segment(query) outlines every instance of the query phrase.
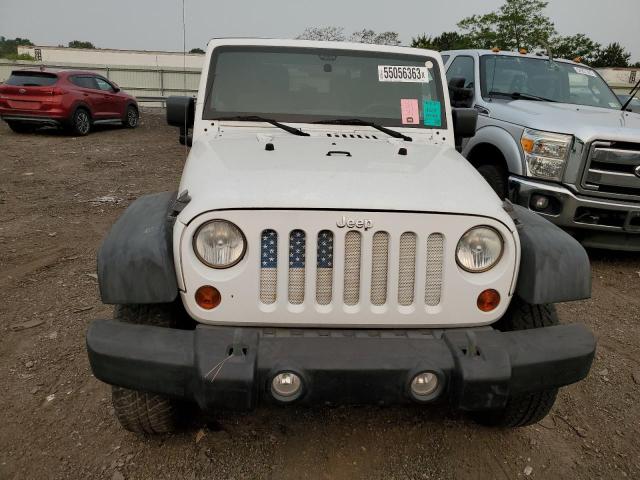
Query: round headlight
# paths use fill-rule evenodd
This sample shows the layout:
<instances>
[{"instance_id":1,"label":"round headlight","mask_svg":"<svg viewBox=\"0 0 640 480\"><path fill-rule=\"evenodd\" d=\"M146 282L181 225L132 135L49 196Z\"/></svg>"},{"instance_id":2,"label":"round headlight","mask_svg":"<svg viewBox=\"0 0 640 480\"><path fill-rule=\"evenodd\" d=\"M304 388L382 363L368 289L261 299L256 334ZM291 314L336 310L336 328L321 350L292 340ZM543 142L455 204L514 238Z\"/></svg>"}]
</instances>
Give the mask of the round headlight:
<instances>
[{"instance_id":1,"label":"round headlight","mask_svg":"<svg viewBox=\"0 0 640 480\"><path fill-rule=\"evenodd\" d=\"M242 231L234 224L225 220L214 220L201 225L196 232L194 238L194 249L197 256L202 262L208 266L221 269L230 267L236 264L243 258L246 248L246 242Z\"/></svg>"},{"instance_id":2,"label":"round headlight","mask_svg":"<svg viewBox=\"0 0 640 480\"><path fill-rule=\"evenodd\" d=\"M456 259L459 266L466 271L474 273L478 273L487 271L495 266L501 258L503 251L503 240L501 235L493 228L486 226L478 226L469 230L463 235L458 243L456 250Z\"/></svg>"}]
</instances>

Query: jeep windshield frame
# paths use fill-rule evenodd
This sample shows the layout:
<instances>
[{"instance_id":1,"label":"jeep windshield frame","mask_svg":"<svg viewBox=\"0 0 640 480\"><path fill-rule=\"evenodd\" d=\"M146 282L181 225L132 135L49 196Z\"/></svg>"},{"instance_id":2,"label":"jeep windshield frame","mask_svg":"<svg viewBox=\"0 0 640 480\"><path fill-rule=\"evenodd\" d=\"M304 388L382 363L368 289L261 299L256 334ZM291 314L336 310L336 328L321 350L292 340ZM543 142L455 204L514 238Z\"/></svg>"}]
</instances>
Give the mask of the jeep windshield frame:
<instances>
[{"instance_id":1,"label":"jeep windshield frame","mask_svg":"<svg viewBox=\"0 0 640 480\"><path fill-rule=\"evenodd\" d=\"M482 97L486 100L494 98L502 98L526 100L530 97L538 97L537 102L547 99L552 102L620 110L622 105L614 93L597 71L587 66L556 60L523 56L486 54L480 56L480 85Z\"/></svg>"},{"instance_id":2,"label":"jeep windshield frame","mask_svg":"<svg viewBox=\"0 0 640 480\"><path fill-rule=\"evenodd\" d=\"M432 56L368 50L317 48L313 47L257 46L220 46L213 50L209 66L202 120L219 120L243 116L265 117L280 122L318 124L328 121L357 119L386 127L447 130L447 99L444 94L439 63ZM383 82L378 79L378 66L404 66L425 68L428 64L428 82ZM414 124L403 122L401 99L417 100L419 117ZM426 100L440 109L440 115L430 113L428 122L423 118Z\"/></svg>"}]
</instances>

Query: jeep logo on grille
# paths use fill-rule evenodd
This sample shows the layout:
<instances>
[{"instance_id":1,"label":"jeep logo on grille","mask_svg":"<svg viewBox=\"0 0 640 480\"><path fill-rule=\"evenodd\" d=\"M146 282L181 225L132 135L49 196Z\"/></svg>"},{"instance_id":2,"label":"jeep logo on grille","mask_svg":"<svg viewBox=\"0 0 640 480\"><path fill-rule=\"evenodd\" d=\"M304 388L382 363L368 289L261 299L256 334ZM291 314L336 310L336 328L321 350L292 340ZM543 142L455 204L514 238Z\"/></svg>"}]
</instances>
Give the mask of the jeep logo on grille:
<instances>
[{"instance_id":1,"label":"jeep logo on grille","mask_svg":"<svg viewBox=\"0 0 640 480\"><path fill-rule=\"evenodd\" d=\"M369 219L356 219L358 220L348 218L344 216L336 224L338 228L352 228L363 229L366 231L373 227L373 221Z\"/></svg>"},{"instance_id":2,"label":"jeep logo on grille","mask_svg":"<svg viewBox=\"0 0 640 480\"><path fill-rule=\"evenodd\" d=\"M634 173L639 179L640 177L640 165L635 168Z\"/></svg>"}]
</instances>

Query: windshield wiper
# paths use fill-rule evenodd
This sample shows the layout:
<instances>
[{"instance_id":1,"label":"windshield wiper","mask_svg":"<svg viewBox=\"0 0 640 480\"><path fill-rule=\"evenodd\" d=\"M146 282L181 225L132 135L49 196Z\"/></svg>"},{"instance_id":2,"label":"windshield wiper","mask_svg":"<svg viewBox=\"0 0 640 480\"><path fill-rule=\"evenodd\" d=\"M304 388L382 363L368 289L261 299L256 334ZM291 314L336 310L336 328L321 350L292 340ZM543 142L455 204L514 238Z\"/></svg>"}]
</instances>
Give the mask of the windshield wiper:
<instances>
[{"instance_id":1,"label":"windshield wiper","mask_svg":"<svg viewBox=\"0 0 640 480\"><path fill-rule=\"evenodd\" d=\"M279 122L275 120L259 116L251 115L242 115L238 116L234 116L217 118L217 120L230 121L246 121L263 122L268 123L294 135L301 136L310 136L310 134L305 132L301 130Z\"/></svg>"},{"instance_id":2,"label":"windshield wiper","mask_svg":"<svg viewBox=\"0 0 640 480\"><path fill-rule=\"evenodd\" d=\"M539 96L518 92L514 92L510 93L497 91L492 91L487 95L493 96L497 95L506 96L516 100L522 99L523 100L544 101L546 102L559 103L555 100Z\"/></svg>"},{"instance_id":3,"label":"windshield wiper","mask_svg":"<svg viewBox=\"0 0 640 480\"><path fill-rule=\"evenodd\" d=\"M624 104L620 110L625 111L629 105L633 100L635 95L640 89L640 79L629 93L629 98Z\"/></svg>"},{"instance_id":4,"label":"windshield wiper","mask_svg":"<svg viewBox=\"0 0 640 480\"><path fill-rule=\"evenodd\" d=\"M351 125L366 126L371 127L380 131L394 138L399 138L409 142L413 140L412 138L399 132L385 127L376 123L363 120L356 118L351 119L343 119L325 120L313 122L317 124L342 125Z\"/></svg>"}]
</instances>

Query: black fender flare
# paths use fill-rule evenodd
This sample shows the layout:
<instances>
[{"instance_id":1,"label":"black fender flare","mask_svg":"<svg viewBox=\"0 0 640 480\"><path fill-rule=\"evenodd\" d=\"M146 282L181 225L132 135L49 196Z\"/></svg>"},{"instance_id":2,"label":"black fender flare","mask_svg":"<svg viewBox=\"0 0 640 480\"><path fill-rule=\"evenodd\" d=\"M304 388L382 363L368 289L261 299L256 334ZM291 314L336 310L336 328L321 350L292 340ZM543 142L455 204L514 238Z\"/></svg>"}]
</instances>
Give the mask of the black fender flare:
<instances>
[{"instance_id":1,"label":"black fender flare","mask_svg":"<svg viewBox=\"0 0 640 480\"><path fill-rule=\"evenodd\" d=\"M138 304L169 303L177 298L178 288L173 255L172 235L175 218L174 213L176 192L164 192L140 197L129 206L112 227L99 249L97 263L99 290L104 304Z\"/></svg>"},{"instance_id":2,"label":"black fender flare","mask_svg":"<svg viewBox=\"0 0 640 480\"><path fill-rule=\"evenodd\" d=\"M521 245L520 269L515 293L525 301L531 304L546 304L586 299L591 297L591 267L587 253L582 245L570 235L546 219L522 206L509 205L517 227Z\"/></svg>"}]
</instances>

